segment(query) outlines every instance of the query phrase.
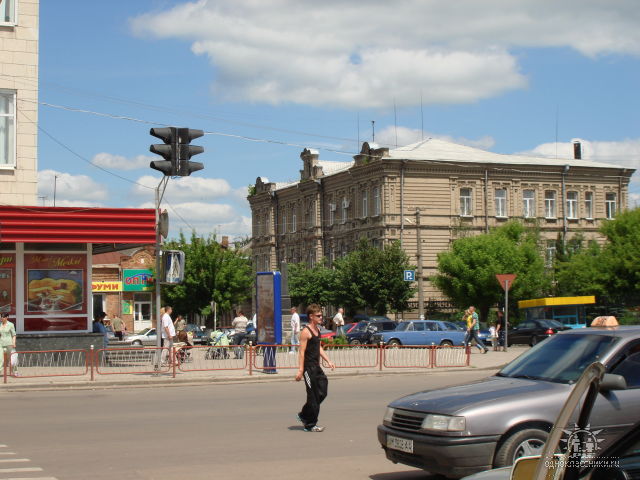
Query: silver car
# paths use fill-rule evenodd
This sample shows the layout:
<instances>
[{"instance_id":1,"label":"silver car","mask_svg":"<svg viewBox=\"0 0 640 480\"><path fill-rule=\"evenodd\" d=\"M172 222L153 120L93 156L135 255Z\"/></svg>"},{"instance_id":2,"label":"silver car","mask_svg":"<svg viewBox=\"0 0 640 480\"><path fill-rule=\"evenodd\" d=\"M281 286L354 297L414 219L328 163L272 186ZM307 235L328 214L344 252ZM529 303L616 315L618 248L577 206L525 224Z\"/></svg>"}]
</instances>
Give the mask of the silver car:
<instances>
[{"instance_id":1,"label":"silver car","mask_svg":"<svg viewBox=\"0 0 640 480\"><path fill-rule=\"evenodd\" d=\"M471 384L421 392L398 399L388 406L382 425L378 425L378 439L389 460L420 468L452 478L457 478L491 468L511 465L516 458L540 453L548 434L573 384L588 365L595 361L601 361L609 373L621 374L627 382L628 389L601 392L595 402L591 428L600 431L604 446L622 434L638 420L640 407L640 326L609 328L585 328L562 332L543 341L509 364L495 375Z\"/></svg>"},{"instance_id":2,"label":"silver car","mask_svg":"<svg viewBox=\"0 0 640 480\"><path fill-rule=\"evenodd\" d=\"M156 328L146 328L141 331L133 335L129 335L125 340L126 343L129 343L134 346L155 346L157 341Z\"/></svg>"}]
</instances>

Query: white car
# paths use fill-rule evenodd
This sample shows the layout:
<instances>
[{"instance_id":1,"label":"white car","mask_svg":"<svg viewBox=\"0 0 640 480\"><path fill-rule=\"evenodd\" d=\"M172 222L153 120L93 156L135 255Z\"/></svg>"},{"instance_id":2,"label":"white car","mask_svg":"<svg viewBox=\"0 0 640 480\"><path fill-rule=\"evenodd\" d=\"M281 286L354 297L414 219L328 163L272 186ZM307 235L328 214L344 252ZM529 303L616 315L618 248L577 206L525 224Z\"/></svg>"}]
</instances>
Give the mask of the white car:
<instances>
[{"instance_id":1,"label":"white car","mask_svg":"<svg viewBox=\"0 0 640 480\"><path fill-rule=\"evenodd\" d=\"M127 336L125 342L130 344L134 346L156 346L157 342L156 328L145 328L145 329L133 335Z\"/></svg>"}]
</instances>

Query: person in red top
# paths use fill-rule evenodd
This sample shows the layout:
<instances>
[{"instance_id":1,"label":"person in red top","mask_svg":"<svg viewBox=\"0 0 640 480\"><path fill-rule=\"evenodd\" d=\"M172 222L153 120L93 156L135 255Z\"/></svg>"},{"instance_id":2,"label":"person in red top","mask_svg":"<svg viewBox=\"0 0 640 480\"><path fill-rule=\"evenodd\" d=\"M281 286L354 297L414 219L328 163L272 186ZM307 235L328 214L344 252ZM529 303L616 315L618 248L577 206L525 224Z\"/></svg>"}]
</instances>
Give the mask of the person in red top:
<instances>
[{"instance_id":1,"label":"person in red top","mask_svg":"<svg viewBox=\"0 0 640 480\"><path fill-rule=\"evenodd\" d=\"M321 343L319 327L323 322L322 309L318 304L310 304L307 309L309 324L302 329L300 335L299 360L299 367L295 378L297 382L304 378L307 396L306 402L301 411L297 416L298 421L304 424L304 432L322 432L325 428L317 425L321 402L326 398L328 391L328 380L320 365L320 359L324 360L332 370L336 367L325 353Z\"/></svg>"}]
</instances>

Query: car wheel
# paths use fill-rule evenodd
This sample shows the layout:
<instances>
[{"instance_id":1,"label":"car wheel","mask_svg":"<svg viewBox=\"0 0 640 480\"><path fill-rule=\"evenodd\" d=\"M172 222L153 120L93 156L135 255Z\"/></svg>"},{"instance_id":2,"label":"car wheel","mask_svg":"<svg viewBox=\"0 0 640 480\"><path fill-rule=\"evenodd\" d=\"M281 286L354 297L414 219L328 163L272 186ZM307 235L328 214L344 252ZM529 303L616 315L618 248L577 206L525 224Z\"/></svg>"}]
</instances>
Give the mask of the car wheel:
<instances>
[{"instance_id":1,"label":"car wheel","mask_svg":"<svg viewBox=\"0 0 640 480\"><path fill-rule=\"evenodd\" d=\"M530 346L535 346L538 342L538 338L536 336L532 336L530 340Z\"/></svg>"},{"instance_id":2,"label":"car wheel","mask_svg":"<svg viewBox=\"0 0 640 480\"><path fill-rule=\"evenodd\" d=\"M348 343L351 345L361 345L361 341L357 339L353 339Z\"/></svg>"},{"instance_id":3,"label":"car wheel","mask_svg":"<svg viewBox=\"0 0 640 480\"><path fill-rule=\"evenodd\" d=\"M401 344L401 342L399 340L395 339L391 339L388 343L387 345L394 348L400 346Z\"/></svg>"},{"instance_id":4,"label":"car wheel","mask_svg":"<svg viewBox=\"0 0 640 480\"><path fill-rule=\"evenodd\" d=\"M132 345L135 346L142 346L142 342L140 340L136 340L132 342Z\"/></svg>"},{"instance_id":5,"label":"car wheel","mask_svg":"<svg viewBox=\"0 0 640 480\"><path fill-rule=\"evenodd\" d=\"M516 459L525 456L540 455L548 437L548 433L542 430L531 428L518 431L509 436L502 444L498 450L495 457L494 462L494 467L502 467L512 465Z\"/></svg>"},{"instance_id":6,"label":"car wheel","mask_svg":"<svg viewBox=\"0 0 640 480\"><path fill-rule=\"evenodd\" d=\"M452 347L453 345L453 343L451 341L447 340L443 340L440 344L440 346L445 347Z\"/></svg>"}]
</instances>

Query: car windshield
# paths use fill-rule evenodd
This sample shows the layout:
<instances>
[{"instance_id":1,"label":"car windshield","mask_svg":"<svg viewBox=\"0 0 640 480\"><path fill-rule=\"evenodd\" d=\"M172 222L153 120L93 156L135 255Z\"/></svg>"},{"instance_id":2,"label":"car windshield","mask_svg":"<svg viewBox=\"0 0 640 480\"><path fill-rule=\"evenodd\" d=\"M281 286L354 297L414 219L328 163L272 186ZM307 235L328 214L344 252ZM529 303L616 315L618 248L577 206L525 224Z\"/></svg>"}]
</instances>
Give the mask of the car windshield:
<instances>
[{"instance_id":1,"label":"car windshield","mask_svg":"<svg viewBox=\"0 0 640 480\"><path fill-rule=\"evenodd\" d=\"M563 326L564 325L560 322L555 320L540 320L539 322L540 326L544 327L545 328L562 328Z\"/></svg>"},{"instance_id":2,"label":"car windshield","mask_svg":"<svg viewBox=\"0 0 640 480\"><path fill-rule=\"evenodd\" d=\"M497 375L515 378L529 378L561 383L572 383L577 380L584 369L595 361L602 361L603 358L619 340L617 336L585 334L573 334L571 335L556 335L535 346L502 369Z\"/></svg>"}]
</instances>

